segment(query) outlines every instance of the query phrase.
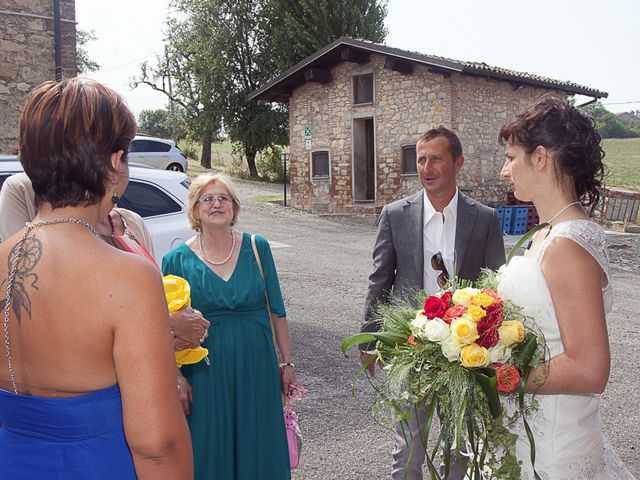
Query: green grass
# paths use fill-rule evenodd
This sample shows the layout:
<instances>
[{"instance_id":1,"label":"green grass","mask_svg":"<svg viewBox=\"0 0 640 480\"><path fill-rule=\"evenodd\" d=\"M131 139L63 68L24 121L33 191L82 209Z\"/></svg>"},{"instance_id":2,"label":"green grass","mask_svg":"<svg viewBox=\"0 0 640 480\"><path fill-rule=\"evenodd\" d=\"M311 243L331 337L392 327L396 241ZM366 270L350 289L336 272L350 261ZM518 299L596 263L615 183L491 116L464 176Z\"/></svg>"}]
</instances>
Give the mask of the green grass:
<instances>
[{"instance_id":1,"label":"green grass","mask_svg":"<svg viewBox=\"0 0 640 480\"><path fill-rule=\"evenodd\" d=\"M281 194L275 194L271 195L256 195L248 197L248 201L249 200L260 202L278 202L278 201L282 202L283 200L283 195Z\"/></svg>"},{"instance_id":2,"label":"green grass","mask_svg":"<svg viewBox=\"0 0 640 480\"><path fill-rule=\"evenodd\" d=\"M605 163L609 169L609 175L605 180L605 184L610 187L620 187L640 191L640 138L631 138L629 139L607 139L603 140L603 148L606 154L604 160Z\"/></svg>"}]
</instances>

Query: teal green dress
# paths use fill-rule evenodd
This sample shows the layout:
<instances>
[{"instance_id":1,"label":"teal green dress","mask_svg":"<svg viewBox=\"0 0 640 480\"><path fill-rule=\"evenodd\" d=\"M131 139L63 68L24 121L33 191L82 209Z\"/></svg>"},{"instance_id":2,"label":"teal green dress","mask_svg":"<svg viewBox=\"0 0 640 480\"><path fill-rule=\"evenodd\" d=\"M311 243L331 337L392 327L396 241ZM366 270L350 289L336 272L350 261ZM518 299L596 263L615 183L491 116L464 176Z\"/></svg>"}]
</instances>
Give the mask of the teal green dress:
<instances>
[{"instance_id":1,"label":"teal green dress","mask_svg":"<svg viewBox=\"0 0 640 480\"><path fill-rule=\"evenodd\" d=\"M265 303L265 284L261 277L251 245L250 234L244 233L235 270L228 281L221 280L185 243L165 255L162 266L163 274L171 274L183 277L190 283L192 307L201 311L210 324L209 335L203 346L209 349L210 366L203 362L183 367L182 372L193 388L192 414L187 418L192 438L196 480L275 480L290 479L289 460L282 404L278 362L274 349L271 326ZM267 293L272 313L285 317L285 310L275 266L268 242L262 237L256 235L256 242L266 277Z\"/></svg>"}]
</instances>

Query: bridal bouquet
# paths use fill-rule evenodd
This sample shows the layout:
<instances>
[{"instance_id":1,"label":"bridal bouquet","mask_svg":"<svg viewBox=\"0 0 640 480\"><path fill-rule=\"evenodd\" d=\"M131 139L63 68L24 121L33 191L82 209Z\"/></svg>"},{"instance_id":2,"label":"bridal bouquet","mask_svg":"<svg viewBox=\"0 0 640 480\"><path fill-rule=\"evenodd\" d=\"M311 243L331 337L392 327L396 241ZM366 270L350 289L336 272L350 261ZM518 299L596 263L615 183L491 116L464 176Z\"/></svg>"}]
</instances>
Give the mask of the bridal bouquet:
<instances>
[{"instance_id":1,"label":"bridal bouquet","mask_svg":"<svg viewBox=\"0 0 640 480\"><path fill-rule=\"evenodd\" d=\"M357 334L345 339L342 344L342 351L361 343L376 342L377 360L386 372L386 379L381 386L374 385L379 396L374 411L391 424L386 416L391 409L400 421L407 421L412 409L427 409L422 441L426 450L433 416L438 405L441 418L440 435L432 452L427 451L427 463L432 478L439 479L436 456L438 451L448 473L451 448L458 452L463 441L469 444L469 475L471 479L498 478L520 479L520 469L515 453L515 437L506 426L521 414L534 452L533 440L524 414L536 409L535 401L524 395L524 388L531 369L543 362L545 350L544 339L531 318L525 317L518 306L502 299L497 293L498 273L486 270L475 285L458 279L451 280L445 289L433 296L427 296L422 292L415 292L409 300L400 300L378 307L376 319L382 326L378 332ZM516 416L508 417L501 404L500 396L514 403Z\"/></svg>"},{"instance_id":2,"label":"bridal bouquet","mask_svg":"<svg viewBox=\"0 0 640 480\"><path fill-rule=\"evenodd\" d=\"M173 275L167 275L163 277L163 284L169 312L174 312L191 305L190 292L190 285L184 278ZM208 363L208 350L200 346L196 348L187 348L175 352L176 362L178 369L184 365L197 363L203 359Z\"/></svg>"}]
</instances>

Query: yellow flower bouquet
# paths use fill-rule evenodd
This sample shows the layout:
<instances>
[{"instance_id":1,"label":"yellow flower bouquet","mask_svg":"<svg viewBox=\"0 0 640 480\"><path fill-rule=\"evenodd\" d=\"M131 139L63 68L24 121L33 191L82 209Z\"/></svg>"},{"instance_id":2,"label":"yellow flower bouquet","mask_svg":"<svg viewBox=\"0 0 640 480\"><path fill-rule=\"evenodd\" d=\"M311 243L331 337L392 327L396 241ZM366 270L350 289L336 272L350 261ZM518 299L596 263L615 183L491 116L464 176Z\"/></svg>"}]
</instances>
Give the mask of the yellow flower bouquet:
<instances>
[{"instance_id":1,"label":"yellow flower bouquet","mask_svg":"<svg viewBox=\"0 0 640 480\"><path fill-rule=\"evenodd\" d=\"M191 305L190 292L190 285L184 278L173 275L165 275L163 279L164 290L169 312L175 312ZM197 363L204 359L209 364L207 357L209 351L205 348L200 346L196 348L188 348L175 352L176 362L178 369L184 365Z\"/></svg>"}]
</instances>

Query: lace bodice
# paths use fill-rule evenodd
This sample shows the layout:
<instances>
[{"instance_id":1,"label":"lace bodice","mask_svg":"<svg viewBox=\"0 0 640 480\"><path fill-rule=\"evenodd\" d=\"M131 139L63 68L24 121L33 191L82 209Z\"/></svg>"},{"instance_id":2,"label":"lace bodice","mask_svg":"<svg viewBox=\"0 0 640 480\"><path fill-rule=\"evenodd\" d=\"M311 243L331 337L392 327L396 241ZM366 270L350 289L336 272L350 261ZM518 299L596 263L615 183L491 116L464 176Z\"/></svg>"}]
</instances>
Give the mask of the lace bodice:
<instances>
[{"instance_id":1,"label":"lace bodice","mask_svg":"<svg viewBox=\"0 0 640 480\"><path fill-rule=\"evenodd\" d=\"M549 234L544 240L536 255L536 260L539 264L544 255L545 250L550 244L554 238L559 237L567 238L575 242L587 251L598 263L605 274L607 279L607 284L603 291L605 313L611 311L613 298L613 292L610 281L609 268L609 259L607 251L607 241L606 236L602 228L595 222L588 220L570 220L558 224L552 228Z\"/></svg>"}]
</instances>

